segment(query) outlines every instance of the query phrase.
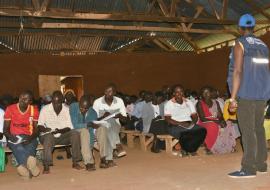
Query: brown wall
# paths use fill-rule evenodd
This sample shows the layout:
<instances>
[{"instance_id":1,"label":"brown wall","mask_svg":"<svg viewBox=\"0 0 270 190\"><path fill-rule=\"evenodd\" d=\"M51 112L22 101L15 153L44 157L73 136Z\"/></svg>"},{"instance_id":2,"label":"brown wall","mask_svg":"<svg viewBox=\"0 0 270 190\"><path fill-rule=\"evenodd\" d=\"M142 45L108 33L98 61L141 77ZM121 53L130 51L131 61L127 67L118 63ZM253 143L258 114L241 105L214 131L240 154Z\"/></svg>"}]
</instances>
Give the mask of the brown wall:
<instances>
[{"instance_id":1,"label":"brown wall","mask_svg":"<svg viewBox=\"0 0 270 190\"><path fill-rule=\"evenodd\" d=\"M226 78L229 50L228 48L218 50L208 53L204 53L199 55L190 53L172 54L168 53L158 54L151 53L131 54L101 54L90 56L66 56L62 57L58 56L13 54L15 55L6 54L0 55L0 94L9 93L17 95L22 91L26 89L33 90L38 96L38 75L83 75L84 79L84 88L86 93L90 92L98 95L102 93L105 85L110 82L116 83L120 91L128 93L137 93L140 89L155 90L160 89L162 85L181 83L184 87L197 90L202 86L206 84L211 85L225 92L226 84ZM269 33L262 39L269 39L270 35ZM270 39L267 44L270 45Z\"/></svg>"}]
</instances>

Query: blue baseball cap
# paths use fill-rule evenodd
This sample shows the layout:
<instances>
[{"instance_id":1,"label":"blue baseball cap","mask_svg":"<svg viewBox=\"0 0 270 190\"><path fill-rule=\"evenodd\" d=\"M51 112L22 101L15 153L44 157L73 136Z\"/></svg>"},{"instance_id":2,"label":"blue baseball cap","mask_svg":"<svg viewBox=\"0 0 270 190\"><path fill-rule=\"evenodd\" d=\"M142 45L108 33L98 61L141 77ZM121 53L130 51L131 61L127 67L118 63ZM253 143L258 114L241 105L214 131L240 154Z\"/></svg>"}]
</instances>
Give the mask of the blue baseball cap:
<instances>
[{"instance_id":1,"label":"blue baseball cap","mask_svg":"<svg viewBox=\"0 0 270 190\"><path fill-rule=\"evenodd\" d=\"M254 27L255 25L255 18L250 14L245 14L240 17L238 25L241 27Z\"/></svg>"}]
</instances>

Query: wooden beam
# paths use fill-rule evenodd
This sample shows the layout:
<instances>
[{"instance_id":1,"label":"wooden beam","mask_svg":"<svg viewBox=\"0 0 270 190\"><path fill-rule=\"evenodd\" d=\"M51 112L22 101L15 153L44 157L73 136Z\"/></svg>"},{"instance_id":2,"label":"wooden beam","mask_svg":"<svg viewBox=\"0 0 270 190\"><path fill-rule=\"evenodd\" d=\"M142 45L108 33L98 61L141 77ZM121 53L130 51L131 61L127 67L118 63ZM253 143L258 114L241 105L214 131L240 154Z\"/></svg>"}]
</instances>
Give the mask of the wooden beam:
<instances>
[{"instance_id":1,"label":"wooden beam","mask_svg":"<svg viewBox=\"0 0 270 190\"><path fill-rule=\"evenodd\" d=\"M206 24L229 25L234 25L239 22L236 20L218 20L214 18L199 18L195 19L181 16L177 17L169 17L149 15L141 15L143 14L132 15L116 13L112 14L106 13L75 13L64 11L54 11L51 7L50 11L43 12L39 15L34 14L34 12L30 10L7 9L0 9L0 16L14 16L21 17L19 16L27 17L48 18L57 19L61 19L84 20L104 20L123 21L127 21L150 22L159 22L180 23L201 23ZM270 21L257 21L257 23L262 24L269 24Z\"/></svg>"},{"instance_id":2,"label":"wooden beam","mask_svg":"<svg viewBox=\"0 0 270 190\"><path fill-rule=\"evenodd\" d=\"M204 7L200 6L198 6L195 14L193 18L194 20L198 18L201 13L204 9ZM192 27L193 23L192 22L190 23L189 24L187 28L190 29Z\"/></svg>"},{"instance_id":3,"label":"wooden beam","mask_svg":"<svg viewBox=\"0 0 270 190\"><path fill-rule=\"evenodd\" d=\"M129 14L133 14L133 11L131 6L128 1L129 0L123 0L125 5L127 8Z\"/></svg>"},{"instance_id":4,"label":"wooden beam","mask_svg":"<svg viewBox=\"0 0 270 190\"><path fill-rule=\"evenodd\" d=\"M111 25L93 24L88 24L68 23L42 23L42 24L41 28L45 28L72 29L92 29L111 30L117 30L136 31L140 31L159 32L174 32L179 33L177 32L184 33L206 33L211 34L230 33L234 33L234 31L226 30L219 30L199 29L186 29L188 30L178 28L168 27L159 27L139 26L130 26Z\"/></svg>"},{"instance_id":5,"label":"wooden beam","mask_svg":"<svg viewBox=\"0 0 270 190\"><path fill-rule=\"evenodd\" d=\"M220 17L215 7L214 2L213 0L208 0L208 1L213 12L218 20L220 20Z\"/></svg>"},{"instance_id":6,"label":"wooden beam","mask_svg":"<svg viewBox=\"0 0 270 190\"><path fill-rule=\"evenodd\" d=\"M40 5L39 0L32 0L32 4L34 8L35 11L39 11L40 9Z\"/></svg>"},{"instance_id":7,"label":"wooden beam","mask_svg":"<svg viewBox=\"0 0 270 190\"><path fill-rule=\"evenodd\" d=\"M252 9L261 14L269 20L270 20L270 14L265 11L265 10L258 7L256 3L250 0L243 0L248 4L249 4Z\"/></svg>"},{"instance_id":8,"label":"wooden beam","mask_svg":"<svg viewBox=\"0 0 270 190\"><path fill-rule=\"evenodd\" d=\"M147 12L146 10L146 15L147 15L151 13L156 2L156 0L152 0L149 6Z\"/></svg>"},{"instance_id":9,"label":"wooden beam","mask_svg":"<svg viewBox=\"0 0 270 190\"><path fill-rule=\"evenodd\" d=\"M221 16L221 19L226 19L227 15L228 7L228 0L223 0L223 4Z\"/></svg>"},{"instance_id":10,"label":"wooden beam","mask_svg":"<svg viewBox=\"0 0 270 190\"><path fill-rule=\"evenodd\" d=\"M164 16L165 15L167 17L171 16L170 15L167 7L163 0L157 0L158 3L161 10Z\"/></svg>"},{"instance_id":11,"label":"wooden beam","mask_svg":"<svg viewBox=\"0 0 270 190\"><path fill-rule=\"evenodd\" d=\"M176 9L177 5L180 0L172 0L171 4L170 13L170 17L175 17L176 15Z\"/></svg>"},{"instance_id":12,"label":"wooden beam","mask_svg":"<svg viewBox=\"0 0 270 190\"><path fill-rule=\"evenodd\" d=\"M51 0L44 0L42 3L40 10L43 12L46 12L48 8L50 1Z\"/></svg>"}]
</instances>

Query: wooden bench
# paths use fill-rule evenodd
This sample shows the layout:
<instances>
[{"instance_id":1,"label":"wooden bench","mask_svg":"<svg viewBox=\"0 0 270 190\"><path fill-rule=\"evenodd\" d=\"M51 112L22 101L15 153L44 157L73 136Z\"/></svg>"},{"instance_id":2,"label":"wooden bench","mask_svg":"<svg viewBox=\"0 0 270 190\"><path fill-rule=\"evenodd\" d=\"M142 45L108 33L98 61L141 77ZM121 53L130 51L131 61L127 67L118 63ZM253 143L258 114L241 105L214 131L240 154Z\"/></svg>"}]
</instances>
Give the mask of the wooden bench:
<instances>
[{"instance_id":1,"label":"wooden bench","mask_svg":"<svg viewBox=\"0 0 270 190\"><path fill-rule=\"evenodd\" d=\"M165 140L166 149L166 153L172 154L173 147L178 143L178 139L176 139L170 135L157 135L157 138L163 141Z\"/></svg>"},{"instance_id":2,"label":"wooden bench","mask_svg":"<svg viewBox=\"0 0 270 190\"><path fill-rule=\"evenodd\" d=\"M145 134L141 133L139 137L140 139L140 144L141 148L143 151L147 151L148 147L152 143L154 139L154 135L150 133Z\"/></svg>"},{"instance_id":3,"label":"wooden bench","mask_svg":"<svg viewBox=\"0 0 270 190\"><path fill-rule=\"evenodd\" d=\"M128 148L134 148L135 144L134 146L134 141L135 137L138 137L142 134L138 131L130 130L121 130L120 133L125 134L127 137L127 144Z\"/></svg>"},{"instance_id":4,"label":"wooden bench","mask_svg":"<svg viewBox=\"0 0 270 190\"><path fill-rule=\"evenodd\" d=\"M54 148L60 148L69 146L71 145L55 145ZM12 151L8 148L10 147L5 146L7 147L4 147L5 152L8 153L12 153ZM37 150L43 150L44 149L42 144L39 144L36 149Z\"/></svg>"}]
</instances>

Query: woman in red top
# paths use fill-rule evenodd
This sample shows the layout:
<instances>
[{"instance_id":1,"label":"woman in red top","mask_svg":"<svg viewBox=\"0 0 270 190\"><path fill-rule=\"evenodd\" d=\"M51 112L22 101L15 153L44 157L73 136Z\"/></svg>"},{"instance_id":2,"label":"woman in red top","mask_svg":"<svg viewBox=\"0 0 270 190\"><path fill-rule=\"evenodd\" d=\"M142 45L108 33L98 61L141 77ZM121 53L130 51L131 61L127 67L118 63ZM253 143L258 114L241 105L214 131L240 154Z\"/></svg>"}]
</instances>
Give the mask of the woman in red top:
<instances>
[{"instance_id":1,"label":"woman in red top","mask_svg":"<svg viewBox=\"0 0 270 190\"><path fill-rule=\"evenodd\" d=\"M20 95L18 103L8 106L5 112L4 119L4 134L8 140L8 146L12 151L19 165L17 168L18 174L29 179L32 176L38 176L40 172L36 162L35 156L37 144L38 144L37 139L37 122L39 114L38 110L35 106L30 105L32 101L32 92L25 92Z\"/></svg>"}]
</instances>

